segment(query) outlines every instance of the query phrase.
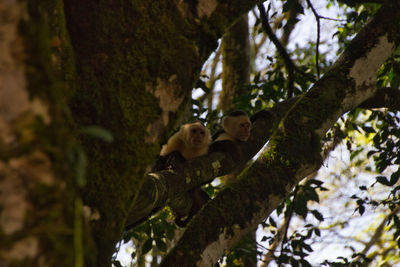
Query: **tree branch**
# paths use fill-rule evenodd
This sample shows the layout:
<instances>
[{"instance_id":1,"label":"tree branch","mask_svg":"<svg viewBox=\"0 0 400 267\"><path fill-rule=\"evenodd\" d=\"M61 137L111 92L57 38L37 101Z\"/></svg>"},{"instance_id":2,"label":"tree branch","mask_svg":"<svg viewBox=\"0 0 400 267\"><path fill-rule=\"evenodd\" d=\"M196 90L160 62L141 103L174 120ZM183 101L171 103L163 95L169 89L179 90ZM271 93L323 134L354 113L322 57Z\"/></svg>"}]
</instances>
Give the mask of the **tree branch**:
<instances>
[{"instance_id":1,"label":"tree branch","mask_svg":"<svg viewBox=\"0 0 400 267\"><path fill-rule=\"evenodd\" d=\"M316 63L317 77L319 80L320 76L319 58L319 53L320 35L320 17L318 13L317 13L310 0L306 0L314 15L316 19L317 23L317 36L316 49L316 53L315 58L316 56Z\"/></svg>"},{"instance_id":2,"label":"tree branch","mask_svg":"<svg viewBox=\"0 0 400 267\"><path fill-rule=\"evenodd\" d=\"M270 39L274 44L276 47L279 53L282 57L285 63L286 69L288 73L288 79L287 86L288 94L288 98L291 98L293 96L294 86L294 68L295 70L294 64L290 58L290 57L272 30L268 22L267 15L263 4L258 4L257 6L259 10L262 24L264 30Z\"/></svg>"},{"instance_id":3,"label":"tree branch","mask_svg":"<svg viewBox=\"0 0 400 267\"><path fill-rule=\"evenodd\" d=\"M368 109L373 108L387 108L395 110L400 110L400 90L395 88L389 87L384 87L386 88L381 88L377 91L375 95L361 103L359 107Z\"/></svg>"},{"instance_id":4,"label":"tree branch","mask_svg":"<svg viewBox=\"0 0 400 267\"><path fill-rule=\"evenodd\" d=\"M385 227L390 217L396 214L400 211L400 206L398 206L385 217L379 225L372 236L371 237L367 244L365 244L364 249L359 253L361 254L366 256L366 255L372 246L376 244L377 242L381 237L383 233ZM360 255L355 258L354 257L353 263L356 263L363 260L362 259Z\"/></svg>"},{"instance_id":5,"label":"tree branch","mask_svg":"<svg viewBox=\"0 0 400 267\"><path fill-rule=\"evenodd\" d=\"M385 0L338 0L338 2L345 4L352 7L356 5L356 4L360 4L371 3L383 4Z\"/></svg>"}]
</instances>

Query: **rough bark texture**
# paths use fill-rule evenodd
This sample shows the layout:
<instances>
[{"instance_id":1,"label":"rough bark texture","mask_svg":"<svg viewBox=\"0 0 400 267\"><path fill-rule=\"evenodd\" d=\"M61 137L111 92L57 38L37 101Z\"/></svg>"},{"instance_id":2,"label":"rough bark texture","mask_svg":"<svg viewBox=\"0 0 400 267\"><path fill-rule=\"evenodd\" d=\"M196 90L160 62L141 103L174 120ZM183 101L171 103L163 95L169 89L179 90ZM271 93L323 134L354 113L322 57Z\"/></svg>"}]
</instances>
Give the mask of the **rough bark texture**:
<instances>
[{"instance_id":1,"label":"rough bark texture","mask_svg":"<svg viewBox=\"0 0 400 267\"><path fill-rule=\"evenodd\" d=\"M62 16L56 21L48 17L44 18L39 10L43 8L49 8L55 13L62 14L62 5L54 0L48 7L43 3L25 3L14 1L3 1L0 5L1 20L0 33L2 37L0 52L0 241L0 266L72 266L84 260L82 256L74 253L74 241L77 247L82 246L83 235L75 240L74 233L82 232L82 217L80 199L72 185L76 182L66 151L73 146L72 138L67 134L67 127L63 119L62 111L65 107L62 96L63 88L59 82L61 76L52 61L51 54L60 47L60 39L53 38L55 29L50 30L50 24L58 25L62 24ZM60 33L59 37L65 37Z\"/></svg>"},{"instance_id":2,"label":"rough bark texture","mask_svg":"<svg viewBox=\"0 0 400 267\"><path fill-rule=\"evenodd\" d=\"M145 179L144 173L159 151L160 146L175 126L179 125L181 115L188 106L190 91L199 74L202 63L217 46L217 41L234 20L249 10L257 1L241 1L219 2L214 0L186 1L78 1L74 0L40 1L6 1L0 5L2 44L0 48L0 78L1 82L0 101L0 154L1 190L0 194L1 244L0 263L27 266L83 266L109 266L111 256L120 237L132 206L139 203L136 196Z\"/></svg>"},{"instance_id":3,"label":"rough bark texture","mask_svg":"<svg viewBox=\"0 0 400 267\"><path fill-rule=\"evenodd\" d=\"M219 99L219 107L224 113L231 109L235 108L232 104L233 99L236 97L247 93L243 87L244 85L249 83L250 79L250 48L248 24L248 18L247 14L237 20L235 23L223 37L221 43L223 71L222 74L222 90Z\"/></svg>"}]
</instances>

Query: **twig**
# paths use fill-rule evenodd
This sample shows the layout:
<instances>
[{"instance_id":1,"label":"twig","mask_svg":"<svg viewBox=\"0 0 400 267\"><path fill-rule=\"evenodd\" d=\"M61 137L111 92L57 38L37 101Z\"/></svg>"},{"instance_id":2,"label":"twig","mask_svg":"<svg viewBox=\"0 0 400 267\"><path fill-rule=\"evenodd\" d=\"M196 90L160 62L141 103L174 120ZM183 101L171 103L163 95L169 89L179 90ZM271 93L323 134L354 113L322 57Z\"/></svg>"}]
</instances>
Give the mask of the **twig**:
<instances>
[{"instance_id":1,"label":"twig","mask_svg":"<svg viewBox=\"0 0 400 267\"><path fill-rule=\"evenodd\" d=\"M320 15L319 14L319 18L322 19L334 21L340 21L344 22L348 20L344 19L338 19L327 17Z\"/></svg>"},{"instance_id":2,"label":"twig","mask_svg":"<svg viewBox=\"0 0 400 267\"><path fill-rule=\"evenodd\" d=\"M319 57L319 53L320 35L320 18L321 18L318 13L317 13L310 0L306 0L308 5L311 9L316 19L317 23L317 34L316 51L316 63L317 77L319 80L320 76Z\"/></svg>"},{"instance_id":3,"label":"twig","mask_svg":"<svg viewBox=\"0 0 400 267\"><path fill-rule=\"evenodd\" d=\"M289 214L286 223L285 227L285 231L283 235L283 238L281 244L281 255L282 255L285 243L287 242L287 235L291 219L294 211L293 206L294 206L294 202L296 198L299 186L297 184L294 190L293 197L293 198L290 205L289 210ZM281 266L281 262L279 259L278 265L279 263L279 267Z\"/></svg>"},{"instance_id":4,"label":"twig","mask_svg":"<svg viewBox=\"0 0 400 267\"><path fill-rule=\"evenodd\" d=\"M273 42L277 49L279 53L282 57L284 60L288 74L287 91L288 89L288 98L291 98L293 96L294 86L294 70L295 68L293 63L285 49L281 44L269 25L265 9L263 4L258 4L257 6L260 12L260 16L262 24L262 26L264 30L272 42Z\"/></svg>"}]
</instances>

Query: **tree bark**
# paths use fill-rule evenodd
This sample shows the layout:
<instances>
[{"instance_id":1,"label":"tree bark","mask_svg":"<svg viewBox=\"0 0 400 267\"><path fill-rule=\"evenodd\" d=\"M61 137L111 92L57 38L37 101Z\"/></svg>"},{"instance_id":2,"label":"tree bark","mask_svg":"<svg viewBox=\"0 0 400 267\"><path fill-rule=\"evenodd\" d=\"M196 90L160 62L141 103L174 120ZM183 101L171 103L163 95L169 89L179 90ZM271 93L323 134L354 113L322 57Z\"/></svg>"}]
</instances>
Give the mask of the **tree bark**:
<instances>
[{"instance_id":1,"label":"tree bark","mask_svg":"<svg viewBox=\"0 0 400 267\"><path fill-rule=\"evenodd\" d=\"M222 62L223 66L222 79L222 90L219 99L219 108L225 113L230 109L235 109L235 106L232 106L232 102L236 97L247 93L244 85L248 84L250 80L250 48L248 24L248 17L247 14L239 18L235 23L223 37L221 43L221 47L223 59Z\"/></svg>"},{"instance_id":2,"label":"tree bark","mask_svg":"<svg viewBox=\"0 0 400 267\"><path fill-rule=\"evenodd\" d=\"M257 1L232 1L228 3L211 0L189 1L80 1L72 0L40 1L6 1L0 5L2 14L0 30L3 39L0 49L0 156L1 184L0 200L1 236L1 262L37 266L109 266L112 254L124 228L129 213L144 181L146 169L154 160L166 138L179 123L181 116L189 104L192 85L197 80L201 66L208 56L217 46L218 40L234 20L248 11Z\"/></svg>"}]
</instances>

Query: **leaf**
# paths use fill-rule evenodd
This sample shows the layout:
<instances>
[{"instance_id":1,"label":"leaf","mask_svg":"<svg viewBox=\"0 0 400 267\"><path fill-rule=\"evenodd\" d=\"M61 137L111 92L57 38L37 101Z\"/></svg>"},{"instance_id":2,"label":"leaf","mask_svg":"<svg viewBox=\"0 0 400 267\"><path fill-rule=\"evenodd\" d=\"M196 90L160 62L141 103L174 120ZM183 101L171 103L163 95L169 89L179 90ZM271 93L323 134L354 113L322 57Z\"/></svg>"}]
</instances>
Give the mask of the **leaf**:
<instances>
[{"instance_id":1,"label":"leaf","mask_svg":"<svg viewBox=\"0 0 400 267\"><path fill-rule=\"evenodd\" d=\"M254 83L259 83L260 79L260 72L258 72L255 76L253 80Z\"/></svg>"},{"instance_id":2,"label":"leaf","mask_svg":"<svg viewBox=\"0 0 400 267\"><path fill-rule=\"evenodd\" d=\"M302 243L302 247L309 252L313 252L314 251L311 246L305 243Z\"/></svg>"},{"instance_id":3,"label":"leaf","mask_svg":"<svg viewBox=\"0 0 400 267\"><path fill-rule=\"evenodd\" d=\"M362 129L367 133L375 133L375 131L373 127L367 126L363 126Z\"/></svg>"},{"instance_id":4,"label":"leaf","mask_svg":"<svg viewBox=\"0 0 400 267\"><path fill-rule=\"evenodd\" d=\"M352 160L363 151L362 147L361 149L356 150L352 152L350 156L350 160Z\"/></svg>"},{"instance_id":5,"label":"leaf","mask_svg":"<svg viewBox=\"0 0 400 267\"><path fill-rule=\"evenodd\" d=\"M155 238L156 245L159 250L163 252L166 252L167 251L167 247L165 242L162 239L158 238L156 240Z\"/></svg>"},{"instance_id":6,"label":"leaf","mask_svg":"<svg viewBox=\"0 0 400 267\"><path fill-rule=\"evenodd\" d=\"M379 151L373 150L372 150L368 152L367 155L368 158L372 155L378 152Z\"/></svg>"},{"instance_id":7,"label":"leaf","mask_svg":"<svg viewBox=\"0 0 400 267\"><path fill-rule=\"evenodd\" d=\"M400 169L398 170L391 175L390 181L390 185L392 186L397 183L398 179L399 181L400 173Z\"/></svg>"},{"instance_id":8,"label":"leaf","mask_svg":"<svg viewBox=\"0 0 400 267\"><path fill-rule=\"evenodd\" d=\"M121 263L117 260L115 260L112 262L115 267L123 267Z\"/></svg>"},{"instance_id":9,"label":"leaf","mask_svg":"<svg viewBox=\"0 0 400 267\"><path fill-rule=\"evenodd\" d=\"M143 244L142 249L142 254L145 254L149 252L152 248L152 241L154 240L150 239L149 239Z\"/></svg>"},{"instance_id":10,"label":"leaf","mask_svg":"<svg viewBox=\"0 0 400 267\"><path fill-rule=\"evenodd\" d=\"M367 187L365 186L360 186L359 189L363 191L366 191L367 189Z\"/></svg>"},{"instance_id":11,"label":"leaf","mask_svg":"<svg viewBox=\"0 0 400 267\"><path fill-rule=\"evenodd\" d=\"M395 225L397 226L395 227L399 229L400 227L400 221L397 215L394 215L393 217Z\"/></svg>"},{"instance_id":12,"label":"leaf","mask_svg":"<svg viewBox=\"0 0 400 267\"><path fill-rule=\"evenodd\" d=\"M82 133L98 138L106 142L113 142L114 139L111 133L107 130L101 127L96 125L94 125L90 126L82 127L81 132L82 130Z\"/></svg>"},{"instance_id":13,"label":"leaf","mask_svg":"<svg viewBox=\"0 0 400 267\"><path fill-rule=\"evenodd\" d=\"M315 228L314 231L317 236L321 236L321 233L319 229L317 228Z\"/></svg>"},{"instance_id":14,"label":"leaf","mask_svg":"<svg viewBox=\"0 0 400 267\"><path fill-rule=\"evenodd\" d=\"M307 207L307 203L305 199L303 198L299 199L296 199L295 205L294 206L294 210L296 213L304 218L306 218L308 211Z\"/></svg>"},{"instance_id":15,"label":"leaf","mask_svg":"<svg viewBox=\"0 0 400 267\"><path fill-rule=\"evenodd\" d=\"M365 211L365 207L364 206L360 206L357 208L361 216L362 214L363 216L363 214Z\"/></svg>"},{"instance_id":16,"label":"leaf","mask_svg":"<svg viewBox=\"0 0 400 267\"><path fill-rule=\"evenodd\" d=\"M396 231L393 235L393 240L396 240L400 235L400 231Z\"/></svg>"},{"instance_id":17,"label":"leaf","mask_svg":"<svg viewBox=\"0 0 400 267\"><path fill-rule=\"evenodd\" d=\"M323 181L321 181L316 179L312 179L305 184L308 185L314 184L319 187L323 184Z\"/></svg>"},{"instance_id":18,"label":"leaf","mask_svg":"<svg viewBox=\"0 0 400 267\"><path fill-rule=\"evenodd\" d=\"M303 259L301 259L300 262L301 262L301 266L304 267L312 267L312 266L307 260Z\"/></svg>"},{"instance_id":19,"label":"leaf","mask_svg":"<svg viewBox=\"0 0 400 267\"><path fill-rule=\"evenodd\" d=\"M277 227L277 225L275 221L274 221L272 217L269 217L269 221L270 223L273 227Z\"/></svg>"},{"instance_id":20,"label":"leaf","mask_svg":"<svg viewBox=\"0 0 400 267\"><path fill-rule=\"evenodd\" d=\"M319 220L320 221L324 221L324 217L323 216L320 212L316 210L312 210L311 212L315 218Z\"/></svg>"},{"instance_id":21,"label":"leaf","mask_svg":"<svg viewBox=\"0 0 400 267\"><path fill-rule=\"evenodd\" d=\"M377 182L378 182L384 185L389 186L391 185L387 178L384 176L377 176L376 178Z\"/></svg>"},{"instance_id":22,"label":"leaf","mask_svg":"<svg viewBox=\"0 0 400 267\"><path fill-rule=\"evenodd\" d=\"M307 200L311 200L316 202L319 203L319 197L317 193L313 190L307 190L305 193L305 198L306 196Z\"/></svg>"}]
</instances>

